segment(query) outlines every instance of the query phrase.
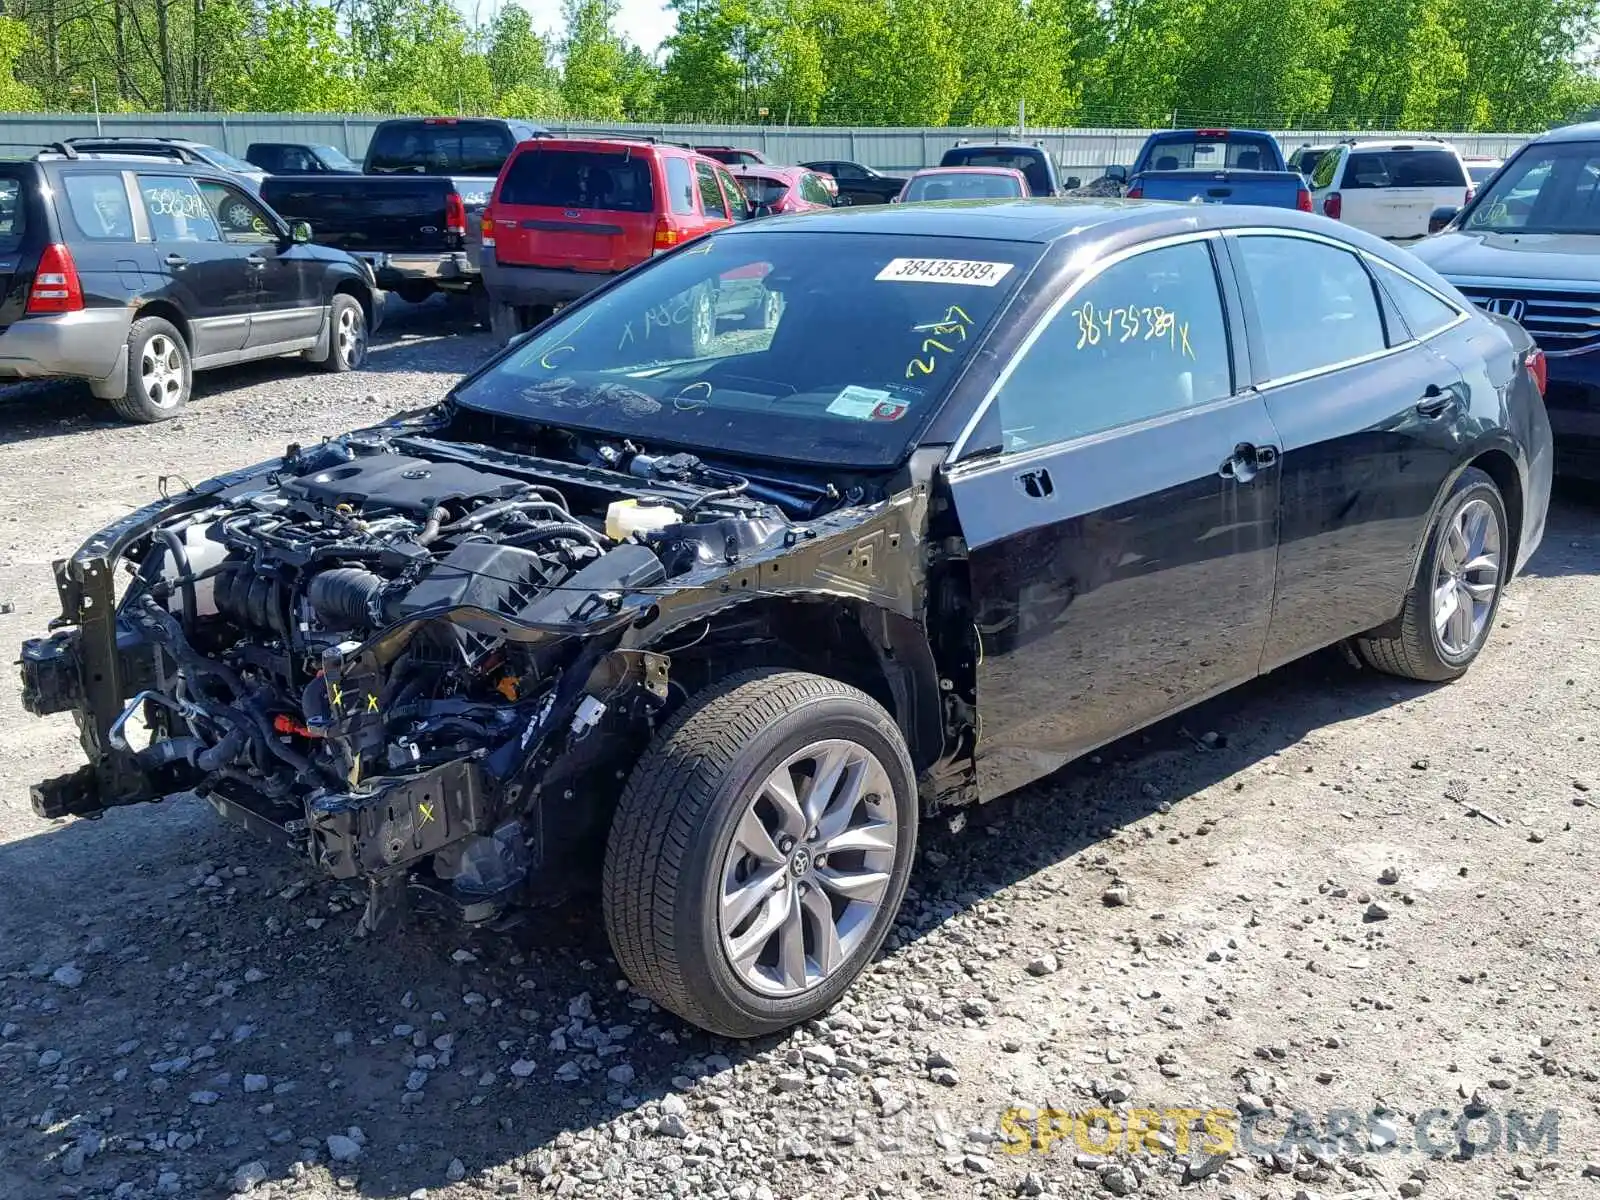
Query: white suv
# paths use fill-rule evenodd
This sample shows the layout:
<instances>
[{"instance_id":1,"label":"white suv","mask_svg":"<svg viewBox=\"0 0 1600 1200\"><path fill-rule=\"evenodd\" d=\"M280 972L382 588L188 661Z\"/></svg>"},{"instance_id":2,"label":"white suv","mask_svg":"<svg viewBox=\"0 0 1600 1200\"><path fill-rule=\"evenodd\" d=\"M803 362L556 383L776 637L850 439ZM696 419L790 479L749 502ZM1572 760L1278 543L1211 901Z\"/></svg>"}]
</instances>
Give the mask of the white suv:
<instances>
[{"instance_id":1,"label":"white suv","mask_svg":"<svg viewBox=\"0 0 1600 1200\"><path fill-rule=\"evenodd\" d=\"M1420 238L1428 234L1430 214L1439 207L1463 207L1472 197L1473 187L1462 158L1454 146L1434 139L1347 141L1321 157L1310 180L1315 210L1375 235L1398 241Z\"/></svg>"}]
</instances>

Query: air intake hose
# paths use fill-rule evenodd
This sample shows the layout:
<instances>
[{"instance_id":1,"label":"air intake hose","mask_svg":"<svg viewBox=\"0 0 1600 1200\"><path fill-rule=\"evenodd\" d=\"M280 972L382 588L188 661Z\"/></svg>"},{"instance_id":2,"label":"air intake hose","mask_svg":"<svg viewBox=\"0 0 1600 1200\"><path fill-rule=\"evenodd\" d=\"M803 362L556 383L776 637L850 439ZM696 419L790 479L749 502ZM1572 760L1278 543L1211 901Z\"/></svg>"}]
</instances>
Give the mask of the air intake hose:
<instances>
[{"instance_id":1,"label":"air intake hose","mask_svg":"<svg viewBox=\"0 0 1600 1200\"><path fill-rule=\"evenodd\" d=\"M334 568L319 573L311 579L307 588L307 596L314 611L325 624L333 628L367 627L384 623L383 598L386 581L376 573L360 568Z\"/></svg>"}]
</instances>

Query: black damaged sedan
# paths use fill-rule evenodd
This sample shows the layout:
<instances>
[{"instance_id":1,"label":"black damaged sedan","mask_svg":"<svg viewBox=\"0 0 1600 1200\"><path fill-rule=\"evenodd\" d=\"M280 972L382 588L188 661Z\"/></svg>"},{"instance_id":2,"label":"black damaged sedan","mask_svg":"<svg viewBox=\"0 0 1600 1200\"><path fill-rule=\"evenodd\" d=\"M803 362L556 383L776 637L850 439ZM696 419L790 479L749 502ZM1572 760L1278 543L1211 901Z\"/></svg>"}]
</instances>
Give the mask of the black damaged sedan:
<instances>
[{"instance_id":1,"label":"black damaged sedan","mask_svg":"<svg viewBox=\"0 0 1600 1200\"><path fill-rule=\"evenodd\" d=\"M23 647L24 702L33 713L76 712L88 763L32 789L40 817L84 816L189 790L335 876L369 883L368 924L382 928L421 893L476 922L598 879L615 955L637 988L690 1021L728 1036L758 1035L818 1014L840 995L881 944L903 895L921 820L999 795L1136 728L1323 646L1345 641L1371 667L1427 682L1455 679L1483 649L1504 588L1540 543L1552 470L1542 356L1520 327L1487 315L1408 253L1315 216L1244 208L1053 202L852 210L763 221L701 238L620 277L514 343L429 409L306 447L158 502L99 533L56 569L64 608L53 635Z\"/></svg>"}]
</instances>

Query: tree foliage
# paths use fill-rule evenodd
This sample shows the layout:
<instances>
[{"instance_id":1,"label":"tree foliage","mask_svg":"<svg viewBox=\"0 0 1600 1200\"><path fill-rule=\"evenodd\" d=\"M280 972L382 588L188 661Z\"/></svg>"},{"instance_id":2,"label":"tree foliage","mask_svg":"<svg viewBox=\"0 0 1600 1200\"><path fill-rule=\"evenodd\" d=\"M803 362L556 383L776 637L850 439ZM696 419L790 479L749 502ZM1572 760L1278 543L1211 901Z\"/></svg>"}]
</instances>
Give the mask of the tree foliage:
<instances>
[{"instance_id":1,"label":"tree foliage","mask_svg":"<svg viewBox=\"0 0 1600 1200\"><path fill-rule=\"evenodd\" d=\"M902 125L1012 124L1022 111L1029 125L1141 125L1200 122L1312 128L1536 129L1600 107L1600 5L1593 0L670 0L677 28L654 56L632 43L618 25L618 0L563 0L560 29L538 30L526 9L497 0L488 21L469 20L455 0L0 0L0 107L15 110L209 110L488 113L550 118Z\"/></svg>"}]
</instances>

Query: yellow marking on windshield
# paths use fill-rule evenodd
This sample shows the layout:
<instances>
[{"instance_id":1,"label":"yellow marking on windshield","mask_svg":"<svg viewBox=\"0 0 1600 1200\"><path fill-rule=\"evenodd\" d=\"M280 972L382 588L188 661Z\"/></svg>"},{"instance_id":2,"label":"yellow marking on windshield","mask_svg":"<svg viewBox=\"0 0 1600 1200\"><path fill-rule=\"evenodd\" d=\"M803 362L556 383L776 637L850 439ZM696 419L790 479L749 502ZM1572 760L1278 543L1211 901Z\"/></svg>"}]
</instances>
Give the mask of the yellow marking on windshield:
<instances>
[{"instance_id":1,"label":"yellow marking on windshield","mask_svg":"<svg viewBox=\"0 0 1600 1200\"><path fill-rule=\"evenodd\" d=\"M919 356L914 356L908 364L905 373L905 378L912 379L916 374L931 375L939 364L939 357L932 351L937 350L948 354L953 353L953 346L936 339L942 338L966 340L972 323L970 316L958 306L951 304L940 319L929 323L912 326L913 332L928 333L936 336L925 338L921 345Z\"/></svg>"}]
</instances>

